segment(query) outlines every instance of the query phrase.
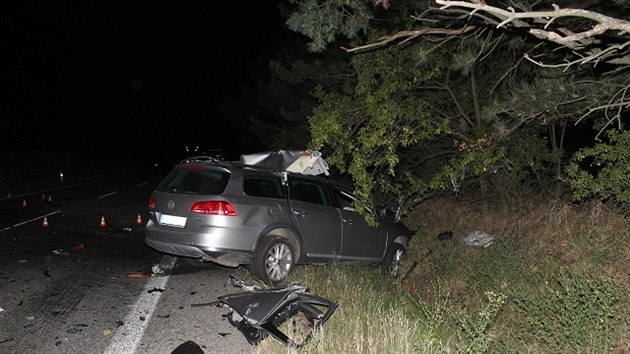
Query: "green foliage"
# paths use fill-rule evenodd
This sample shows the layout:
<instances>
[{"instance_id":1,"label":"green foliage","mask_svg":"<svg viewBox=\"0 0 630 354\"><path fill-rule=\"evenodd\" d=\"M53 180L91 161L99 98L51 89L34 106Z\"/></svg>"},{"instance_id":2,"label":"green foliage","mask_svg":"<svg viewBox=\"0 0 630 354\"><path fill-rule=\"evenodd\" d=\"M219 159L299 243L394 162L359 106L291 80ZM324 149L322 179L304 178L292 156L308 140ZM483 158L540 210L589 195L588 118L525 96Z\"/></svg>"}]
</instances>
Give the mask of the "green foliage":
<instances>
[{"instance_id":1,"label":"green foliage","mask_svg":"<svg viewBox=\"0 0 630 354\"><path fill-rule=\"evenodd\" d=\"M431 185L432 189L444 189L450 186L443 181L447 180L451 182L455 190L459 193L458 178L466 174L479 175L487 174L494 170L496 165L506 157L506 152L505 147L500 144L495 144L491 136L483 136L470 143L462 141L455 141L459 154L443 167L442 171L433 178Z\"/></svg>"},{"instance_id":2,"label":"green foliage","mask_svg":"<svg viewBox=\"0 0 630 354\"><path fill-rule=\"evenodd\" d=\"M630 1L628 0L613 0L613 2L614 4L622 9L630 9Z\"/></svg>"},{"instance_id":3,"label":"green foliage","mask_svg":"<svg viewBox=\"0 0 630 354\"><path fill-rule=\"evenodd\" d=\"M357 195L367 200L371 200L374 187L384 191L402 191L400 183L392 182L391 177L395 176L401 150L407 150L421 142L449 132L449 121L432 117L424 102L411 92L416 84L432 77L437 72L419 69L410 64L416 53L416 46L403 49L394 48L353 57L352 66L356 73L356 81L352 92L323 90L316 91L321 103L310 119L312 141L311 148L316 149L328 148L331 152L326 159L343 173L348 173L355 183ZM415 184L420 188L427 188L419 184Z\"/></svg>"},{"instance_id":4,"label":"green foliage","mask_svg":"<svg viewBox=\"0 0 630 354\"><path fill-rule=\"evenodd\" d=\"M462 265L462 271L469 280L472 287L499 289L504 287L508 284L512 284L514 280L519 278L521 274L528 271L527 267L530 261L519 247L519 241L516 237L507 235L500 235L492 245L492 249L471 249L470 246L464 246L466 253L464 256L465 261Z\"/></svg>"},{"instance_id":5,"label":"green foliage","mask_svg":"<svg viewBox=\"0 0 630 354\"><path fill-rule=\"evenodd\" d=\"M432 287L430 292L431 296L428 300L412 293L410 296L414 301L421 314L420 320L422 324L420 334L416 339L414 345L415 352L420 353L440 353L444 351L445 345L443 339L449 331L448 326L451 320L451 314L449 306L451 299L450 295L443 287L443 281L439 278L431 281Z\"/></svg>"},{"instance_id":6,"label":"green foliage","mask_svg":"<svg viewBox=\"0 0 630 354\"><path fill-rule=\"evenodd\" d=\"M630 131L619 132L611 129L607 134L608 141L599 143L592 147L583 148L574 155L571 162L567 168L567 173L573 193L573 198L578 201L594 198L605 200L611 200L619 204L621 208L626 214L630 213Z\"/></svg>"},{"instance_id":7,"label":"green foliage","mask_svg":"<svg viewBox=\"0 0 630 354\"><path fill-rule=\"evenodd\" d=\"M505 294L488 291L484 293L487 296L488 302L486 306L476 313L469 311L460 311L455 313L454 316L460 330L459 333L461 343L459 344L458 353L484 353L488 351L492 337L489 332L491 327L495 322L501 309L505 305L507 298Z\"/></svg>"},{"instance_id":8,"label":"green foliage","mask_svg":"<svg viewBox=\"0 0 630 354\"><path fill-rule=\"evenodd\" d=\"M560 181L567 156L564 145L584 146L583 138L571 135L571 128L589 108L600 106L627 85L627 74L621 71L616 75L603 76L600 67L542 68L522 58L545 46L520 33L507 33L482 27L469 35L441 38L417 37L410 41L396 42L352 55L343 79L332 83L307 86L306 92L313 92L319 104L309 116L310 148L323 151L330 164L353 179L358 196L370 201L376 193L405 198L407 208L422 200L431 192L452 192L486 200L498 194L509 205L526 190L534 190L558 196L561 189L551 185ZM423 28L429 24L437 28L453 28L467 24L470 19L432 18L434 22L415 21L431 4L427 1L405 0L392 2L295 0L293 10L287 22L290 29L309 38L309 50L320 54L340 51L335 47L327 48L332 42L345 40L348 47L377 42L402 31ZM546 60L561 62L567 54L561 50L546 53ZM527 1L519 3L523 8L550 7L550 2ZM596 128L606 124L596 112L591 112ZM282 142L301 134L286 133Z\"/></svg>"},{"instance_id":9,"label":"green foliage","mask_svg":"<svg viewBox=\"0 0 630 354\"><path fill-rule=\"evenodd\" d=\"M296 12L295 10L286 22L288 27L295 32L302 33L311 40L307 48L312 52L320 52L324 50L326 46L335 40L336 35L343 35L348 38L352 39L360 32L366 30L371 14L370 10L364 0L327 0L323 1L315 0L292 0L289 2L297 4Z\"/></svg>"},{"instance_id":10,"label":"green foliage","mask_svg":"<svg viewBox=\"0 0 630 354\"><path fill-rule=\"evenodd\" d=\"M520 171L533 169L532 160L548 161L546 142L540 139L541 134L532 128L525 134L519 133L528 127L523 123L540 113L523 114L497 105L498 99L510 95L510 91L494 92L508 81L494 63L478 61L479 54L490 49L482 39L463 43L449 43L436 48L429 43L420 42L403 47L391 47L354 56L351 62L357 79L334 91L321 89L316 92L321 103L310 120L312 142L310 148L331 150L328 161L342 172L351 175L359 196L369 200L376 191L405 198L408 206L416 203L429 191L434 190L459 192L464 181L476 177L485 180L510 173L514 167L521 178L529 175ZM514 50L521 48L513 41L497 37L496 42ZM519 188L514 183L501 185L503 194ZM500 60L509 74L521 71L511 70L509 61ZM519 156L507 156L512 152L520 152ZM498 81L493 85L486 84L493 79ZM550 94L544 93L540 96L549 99Z\"/></svg>"},{"instance_id":11,"label":"green foliage","mask_svg":"<svg viewBox=\"0 0 630 354\"><path fill-rule=\"evenodd\" d=\"M607 352L611 346L612 342L611 334L615 319L614 315L618 301L618 297L614 282L607 279L598 279L579 274L563 273L558 275L556 286L548 285L540 295L524 293L514 300L526 318L529 328L528 336L524 341L540 343L544 352L562 353L567 352Z\"/></svg>"}]
</instances>

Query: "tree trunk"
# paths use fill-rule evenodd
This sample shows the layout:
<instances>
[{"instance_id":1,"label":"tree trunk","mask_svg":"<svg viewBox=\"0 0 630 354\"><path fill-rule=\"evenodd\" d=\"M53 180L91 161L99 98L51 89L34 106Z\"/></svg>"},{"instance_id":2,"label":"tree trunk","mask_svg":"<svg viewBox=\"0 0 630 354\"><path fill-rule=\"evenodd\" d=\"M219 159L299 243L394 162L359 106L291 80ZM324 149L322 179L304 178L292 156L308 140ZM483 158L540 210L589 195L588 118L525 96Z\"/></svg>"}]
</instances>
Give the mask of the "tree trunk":
<instances>
[{"instance_id":1,"label":"tree trunk","mask_svg":"<svg viewBox=\"0 0 630 354\"><path fill-rule=\"evenodd\" d=\"M558 134L555 123L551 125L550 133L550 137L552 150L552 161L554 165L555 192L554 195L555 198L560 198L562 191L562 185L561 181L562 175L562 171L564 152L563 145L564 141L564 137L566 130L566 121L562 120L558 124L560 131Z\"/></svg>"}]
</instances>

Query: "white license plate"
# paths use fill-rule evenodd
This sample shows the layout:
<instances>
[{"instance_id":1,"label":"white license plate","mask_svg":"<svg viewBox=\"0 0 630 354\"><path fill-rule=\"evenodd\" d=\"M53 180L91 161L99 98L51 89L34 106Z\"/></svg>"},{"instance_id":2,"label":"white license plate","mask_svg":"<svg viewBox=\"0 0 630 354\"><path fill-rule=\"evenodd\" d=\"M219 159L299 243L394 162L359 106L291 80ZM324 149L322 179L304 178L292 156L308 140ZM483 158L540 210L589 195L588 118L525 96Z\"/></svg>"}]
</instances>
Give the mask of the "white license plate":
<instances>
[{"instance_id":1,"label":"white license plate","mask_svg":"<svg viewBox=\"0 0 630 354\"><path fill-rule=\"evenodd\" d=\"M164 214L160 214L159 221L160 224L178 227L184 227L186 223L186 217L182 217Z\"/></svg>"}]
</instances>

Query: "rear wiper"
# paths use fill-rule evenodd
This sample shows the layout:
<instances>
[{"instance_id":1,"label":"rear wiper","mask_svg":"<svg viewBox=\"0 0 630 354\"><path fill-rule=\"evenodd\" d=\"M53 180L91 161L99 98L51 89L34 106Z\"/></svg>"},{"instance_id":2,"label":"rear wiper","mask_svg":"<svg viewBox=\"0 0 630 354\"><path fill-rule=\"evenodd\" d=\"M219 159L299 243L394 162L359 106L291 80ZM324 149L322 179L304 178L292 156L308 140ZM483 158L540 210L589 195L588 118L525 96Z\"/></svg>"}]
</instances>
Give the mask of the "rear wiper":
<instances>
[{"instance_id":1,"label":"rear wiper","mask_svg":"<svg viewBox=\"0 0 630 354\"><path fill-rule=\"evenodd\" d=\"M199 194L198 192L194 191L190 191L185 189L181 189L176 187L169 187L171 188L166 188L158 190L158 191L163 192L172 193L191 194L195 194L195 195Z\"/></svg>"}]
</instances>

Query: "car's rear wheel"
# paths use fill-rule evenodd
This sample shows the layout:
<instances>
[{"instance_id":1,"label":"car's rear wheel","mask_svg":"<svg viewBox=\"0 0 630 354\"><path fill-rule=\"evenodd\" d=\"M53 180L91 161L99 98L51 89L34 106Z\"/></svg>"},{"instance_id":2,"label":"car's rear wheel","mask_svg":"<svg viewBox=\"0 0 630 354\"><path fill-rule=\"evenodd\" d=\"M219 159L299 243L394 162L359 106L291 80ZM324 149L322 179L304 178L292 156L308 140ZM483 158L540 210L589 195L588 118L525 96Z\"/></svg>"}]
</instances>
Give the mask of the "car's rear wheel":
<instances>
[{"instance_id":1,"label":"car's rear wheel","mask_svg":"<svg viewBox=\"0 0 630 354\"><path fill-rule=\"evenodd\" d=\"M393 278L398 277L400 272L400 264L402 260L406 253L405 249L400 243L395 243L391 245L386 254L383 263L383 270L385 274Z\"/></svg>"},{"instance_id":2,"label":"car's rear wheel","mask_svg":"<svg viewBox=\"0 0 630 354\"><path fill-rule=\"evenodd\" d=\"M254 257L253 263L250 267L250 271L254 277L269 285L276 285L283 281L293 269L295 265L295 252L294 247L288 239L280 236L269 236L264 238L257 251Z\"/></svg>"}]
</instances>

